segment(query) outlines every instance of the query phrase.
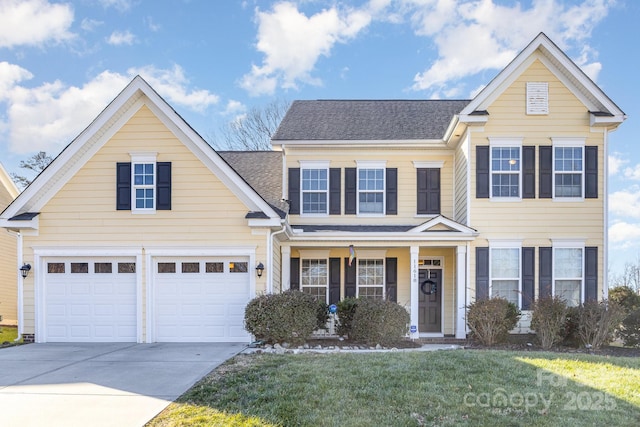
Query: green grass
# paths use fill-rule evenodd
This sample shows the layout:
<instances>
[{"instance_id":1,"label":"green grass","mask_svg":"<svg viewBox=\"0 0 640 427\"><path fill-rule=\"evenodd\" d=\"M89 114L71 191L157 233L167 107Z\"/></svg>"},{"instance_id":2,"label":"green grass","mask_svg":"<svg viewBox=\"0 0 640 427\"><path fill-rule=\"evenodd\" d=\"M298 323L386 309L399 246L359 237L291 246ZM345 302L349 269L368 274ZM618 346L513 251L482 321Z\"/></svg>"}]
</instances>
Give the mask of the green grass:
<instances>
[{"instance_id":1,"label":"green grass","mask_svg":"<svg viewBox=\"0 0 640 427\"><path fill-rule=\"evenodd\" d=\"M570 354L459 350L455 351L361 354L239 355L196 385L149 424L154 427L177 426L254 426L271 425L294 426L521 426L572 426L595 425L625 426L640 425L640 359Z\"/></svg>"},{"instance_id":2,"label":"green grass","mask_svg":"<svg viewBox=\"0 0 640 427\"><path fill-rule=\"evenodd\" d=\"M17 327L0 326L0 345L5 342L7 341L11 343L15 342L14 341L17 337Z\"/></svg>"}]
</instances>

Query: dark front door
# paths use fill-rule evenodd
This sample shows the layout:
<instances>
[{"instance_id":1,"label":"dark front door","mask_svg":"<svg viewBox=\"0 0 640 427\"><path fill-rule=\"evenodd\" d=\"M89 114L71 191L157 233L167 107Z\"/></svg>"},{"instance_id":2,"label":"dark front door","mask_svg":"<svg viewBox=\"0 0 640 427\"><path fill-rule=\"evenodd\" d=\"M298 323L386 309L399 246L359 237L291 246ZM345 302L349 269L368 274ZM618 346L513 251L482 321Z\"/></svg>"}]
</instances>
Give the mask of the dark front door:
<instances>
[{"instance_id":1,"label":"dark front door","mask_svg":"<svg viewBox=\"0 0 640 427\"><path fill-rule=\"evenodd\" d=\"M418 324L419 332L434 333L441 333L442 285L442 270L431 270L421 269L419 272L419 302L418 306L419 310L419 320Z\"/></svg>"}]
</instances>

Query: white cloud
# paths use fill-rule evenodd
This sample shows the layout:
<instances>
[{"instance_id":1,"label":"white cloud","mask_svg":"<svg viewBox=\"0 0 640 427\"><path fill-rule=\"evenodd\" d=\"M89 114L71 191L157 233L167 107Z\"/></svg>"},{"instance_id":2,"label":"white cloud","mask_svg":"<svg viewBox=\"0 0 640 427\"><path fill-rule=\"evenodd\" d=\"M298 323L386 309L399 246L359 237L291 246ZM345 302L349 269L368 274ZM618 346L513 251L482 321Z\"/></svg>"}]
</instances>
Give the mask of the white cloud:
<instances>
[{"instance_id":1,"label":"white cloud","mask_svg":"<svg viewBox=\"0 0 640 427\"><path fill-rule=\"evenodd\" d=\"M545 0L533 1L530 8L524 8L520 2L505 6L496 3L492 0L403 0L401 5L409 16L416 34L432 37L439 57L427 70L416 74L413 86L414 90L428 90L434 93L442 93L459 80L486 70L501 70L538 32L543 31L564 49L580 48L580 54L576 61L591 78L596 78L602 64L590 61L598 54L586 44L595 25L605 17L614 0L586 0L571 7L556 0Z\"/></svg>"},{"instance_id":2,"label":"white cloud","mask_svg":"<svg viewBox=\"0 0 640 427\"><path fill-rule=\"evenodd\" d=\"M621 171L623 166L628 163L628 160L624 159L623 154L616 152L612 152L608 157L608 174L611 176L617 175Z\"/></svg>"},{"instance_id":3,"label":"white cloud","mask_svg":"<svg viewBox=\"0 0 640 427\"><path fill-rule=\"evenodd\" d=\"M634 167L629 167L625 168L624 173L625 178L626 178L634 180L640 180L640 164L636 164Z\"/></svg>"},{"instance_id":4,"label":"white cloud","mask_svg":"<svg viewBox=\"0 0 640 427\"><path fill-rule=\"evenodd\" d=\"M10 151L17 154L24 154L42 150L51 153L56 153L82 131L132 79L136 74L140 74L162 96L172 105L179 105L194 111L201 112L219 100L217 96L205 90L191 89L182 69L177 65L168 70L158 69L152 66L127 70L127 74L104 71L82 86L69 86L59 80L34 87L26 87L20 83L33 77L30 72L17 66L3 62L0 66L0 86L4 95L0 100L7 103L7 113L0 124L0 128L9 142Z\"/></svg>"},{"instance_id":5,"label":"white cloud","mask_svg":"<svg viewBox=\"0 0 640 427\"><path fill-rule=\"evenodd\" d=\"M243 114L246 112L247 108L242 102L234 100L229 100L227 103L226 107L222 114L225 115L234 115Z\"/></svg>"},{"instance_id":6,"label":"white cloud","mask_svg":"<svg viewBox=\"0 0 640 427\"><path fill-rule=\"evenodd\" d=\"M73 8L68 4L52 4L45 0L1 0L0 5L0 48L5 47L11 48L22 45L42 45L50 42L57 43L72 39L75 35L69 31L74 18Z\"/></svg>"},{"instance_id":7,"label":"white cloud","mask_svg":"<svg viewBox=\"0 0 640 427\"><path fill-rule=\"evenodd\" d=\"M133 2L132 0L98 0L104 8L108 8L112 7L121 12L125 12L131 9Z\"/></svg>"},{"instance_id":8,"label":"white cloud","mask_svg":"<svg viewBox=\"0 0 640 427\"><path fill-rule=\"evenodd\" d=\"M609 209L611 213L625 217L636 218L640 218L640 187L636 186L631 186L633 187L612 193L609 198Z\"/></svg>"},{"instance_id":9,"label":"white cloud","mask_svg":"<svg viewBox=\"0 0 640 427\"><path fill-rule=\"evenodd\" d=\"M135 43L136 39L135 35L128 31L114 31L107 39L108 44L117 46L122 45L132 45Z\"/></svg>"},{"instance_id":10,"label":"white cloud","mask_svg":"<svg viewBox=\"0 0 640 427\"><path fill-rule=\"evenodd\" d=\"M638 246L640 242L640 224L634 224L620 221L622 222L617 222L611 225L608 230L608 234L609 240L612 246L615 245L612 249L624 249L633 246Z\"/></svg>"},{"instance_id":11,"label":"white cloud","mask_svg":"<svg viewBox=\"0 0 640 427\"><path fill-rule=\"evenodd\" d=\"M272 94L278 86L285 88L296 88L299 83L318 85L322 82L311 74L320 56L329 56L336 43L343 43L355 37L370 24L372 17L371 10L333 7L309 16L299 11L296 5L290 2L279 2L269 12L257 11L258 32L256 48L265 55L262 65L252 65L251 71L242 77L240 85L252 95ZM376 3L375 7L383 7Z\"/></svg>"},{"instance_id":12,"label":"white cloud","mask_svg":"<svg viewBox=\"0 0 640 427\"><path fill-rule=\"evenodd\" d=\"M104 24L104 22L103 21L93 20L95 19L84 18L81 22L81 29L82 29L89 32L93 31L98 27Z\"/></svg>"}]
</instances>

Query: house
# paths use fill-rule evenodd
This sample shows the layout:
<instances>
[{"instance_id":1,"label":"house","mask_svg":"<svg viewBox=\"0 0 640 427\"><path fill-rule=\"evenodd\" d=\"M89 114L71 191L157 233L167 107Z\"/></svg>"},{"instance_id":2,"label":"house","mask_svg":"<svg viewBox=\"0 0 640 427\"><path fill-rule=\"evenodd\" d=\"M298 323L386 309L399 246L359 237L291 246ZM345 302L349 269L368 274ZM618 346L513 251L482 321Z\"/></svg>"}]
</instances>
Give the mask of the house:
<instances>
[{"instance_id":1,"label":"house","mask_svg":"<svg viewBox=\"0 0 640 427\"><path fill-rule=\"evenodd\" d=\"M0 253L2 253L0 260L0 325L17 325L17 292L18 268L16 256L17 250L17 241L15 233L10 233L5 230L0 230ZM4 210L18 195L19 191L15 184L1 163L0 164L0 211Z\"/></svg>"},{"instance_id":2,"label":"house","mask_svg":"<svg viewBox=\"0 0 640 427\"><path fill-rule=\"evenodd\" d=\"M540 34L472 100L335 100L294 102L272 139L273 152L216 152L139 76L96 118L0 216L0 225L18 233L18 264L31 263L32 271L20 284L19 332L36 341L248 341L242 322L244 304L257 293L299 289L329 304L349 296L384 298L405 306L411 316L411 337L466 337L465 307L475 299L498 295L513 301L526 313L539 295L560 295L572 304L606 296L606 178L607 136L627 117L546 35ZM528 329L526 317L519 329Z\"/></svg>"}]
</instances>

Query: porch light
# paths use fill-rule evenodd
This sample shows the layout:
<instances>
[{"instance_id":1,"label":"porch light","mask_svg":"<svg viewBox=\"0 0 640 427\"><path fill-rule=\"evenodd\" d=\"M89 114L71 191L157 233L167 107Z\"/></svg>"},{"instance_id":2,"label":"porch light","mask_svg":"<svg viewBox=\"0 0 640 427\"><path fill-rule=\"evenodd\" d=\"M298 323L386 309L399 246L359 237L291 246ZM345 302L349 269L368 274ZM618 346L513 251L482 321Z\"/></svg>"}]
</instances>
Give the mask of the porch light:
<instances>
[{"instance_id":1,"label":"porch light","mask_svg":"<svg viewBox=\"0 0 640 427\"><path fill-rule=\"evenodd\" d=\"M263 263L260 262L256 267L255 269L257 274L258 278L262 277L263 272L265 267L264 267Z\"/></svg>"},{"instance_id":2,"label":"porch light","mask_svg":"<svg viewBox=\"0 0 640 427\"><path fill-rule=\"evenodd\" d=\"M29 264L24 264L19 270L23 279L27 277L31 269L31 265Z\"/></svg>"}]
</instances>

